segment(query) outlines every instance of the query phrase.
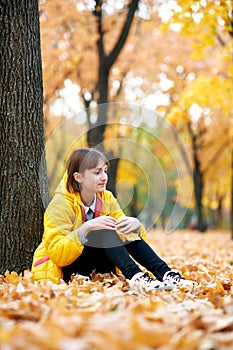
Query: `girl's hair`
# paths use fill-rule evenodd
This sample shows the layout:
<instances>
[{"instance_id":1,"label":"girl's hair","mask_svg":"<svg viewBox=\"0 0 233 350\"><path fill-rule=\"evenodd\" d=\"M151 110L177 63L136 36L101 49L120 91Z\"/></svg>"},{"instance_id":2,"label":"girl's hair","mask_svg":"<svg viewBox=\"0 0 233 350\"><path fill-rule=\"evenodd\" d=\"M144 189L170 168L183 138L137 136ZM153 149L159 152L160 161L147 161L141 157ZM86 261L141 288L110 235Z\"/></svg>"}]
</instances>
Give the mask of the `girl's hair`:
<instances>
[{"instance_id":1,"label":"girl's hair","mask_svg":"<svg viewBox=\"0 0 233 350\"><path fill-rule=\"evenodd\" d=\"M82 173L87 169L92 169L96 167L99 161L99 160L103 160L106 165L109 166L109 163L107 159L104 154L97 150L92 148L81 148L74 150L69 159L67 165L67 172L68 176L67 180L66 187L69 192L76 192L80 191L80 187L78 183L74 178L73 175L75 172Z\"/></svg>"}]
</instances>

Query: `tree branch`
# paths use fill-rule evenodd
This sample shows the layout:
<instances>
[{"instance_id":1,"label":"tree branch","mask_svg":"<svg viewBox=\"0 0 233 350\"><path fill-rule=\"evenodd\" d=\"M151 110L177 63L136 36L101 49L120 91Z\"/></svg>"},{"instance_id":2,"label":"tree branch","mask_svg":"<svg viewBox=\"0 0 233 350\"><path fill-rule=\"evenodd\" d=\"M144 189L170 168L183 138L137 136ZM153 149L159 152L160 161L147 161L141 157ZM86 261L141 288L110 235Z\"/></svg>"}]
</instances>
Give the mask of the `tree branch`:
<instances>
[{"instance_id":1,"label":"tree branch","mask_svg":"<svg viewBox=\"0 0 233 350\"><path fill-rule=\"evenodd\" d=\"M97 18L97 30L99 34L99 38L97 41L97 47L98 49L100 62L102 62L105 60L106 56L105 56L103 40L104 34L102 26L102 0L97 0L96 3L94 12L93 12L94 14Z\"/></svg>"},{"instance_id":2,"label":"tree branch","mask_svg":"<svg viewBox=\"0 0 233 350\"><path fill-rule=\"evenodd\" d=\"M130 5L128 7L128 13L123 27L120 35L117 41L115 46L111 52L107 57L107 61L108 69L110 69L113 64L116 60L124 45L126 41L132 22L136 11L138 6L139 0L132 0Z\"/></svg>"}]
</instances>

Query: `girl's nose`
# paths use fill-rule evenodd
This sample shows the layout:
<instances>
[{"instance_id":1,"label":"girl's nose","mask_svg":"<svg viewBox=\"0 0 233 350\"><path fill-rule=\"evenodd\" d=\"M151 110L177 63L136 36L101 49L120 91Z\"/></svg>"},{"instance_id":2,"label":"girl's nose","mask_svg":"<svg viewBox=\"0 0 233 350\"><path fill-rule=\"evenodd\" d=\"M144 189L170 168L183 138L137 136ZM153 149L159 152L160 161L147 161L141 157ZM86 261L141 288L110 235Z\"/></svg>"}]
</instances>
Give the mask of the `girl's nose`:
<instances>
[{"instance_id":1,"label":"girl's nose","mask_svg":"<svg viewBox=\"0 0 233 350\"><path fill-rule=\"evenodd\" d=\"M102 179L107 179L108 177L107 173L105 172L103 172L102 175Z\"/></svg>"}]
</instances>

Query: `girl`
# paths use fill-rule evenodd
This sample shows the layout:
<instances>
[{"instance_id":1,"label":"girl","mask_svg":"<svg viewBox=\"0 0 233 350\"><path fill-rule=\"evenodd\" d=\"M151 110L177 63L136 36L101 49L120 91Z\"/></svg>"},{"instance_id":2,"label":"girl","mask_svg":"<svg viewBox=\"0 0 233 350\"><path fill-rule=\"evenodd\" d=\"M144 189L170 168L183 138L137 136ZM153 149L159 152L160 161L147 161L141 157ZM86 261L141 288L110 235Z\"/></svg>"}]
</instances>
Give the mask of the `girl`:
<instances>
[{"instance_id":1,"label":"girl","mask_svg":"<svg viewBox=\"0 0 233 350\"><path fill-rule=\"evenodd\" d=\"M35 280L50 280L57 284L62 279L68 283L72 274L90 275L94 269L98 273L115 272L117 267L129 281L132 288L138 284L147 291L162 289L170 289L180 284L185 285L193 285L193 282L184 279L179 272L173 271L167 265L152 249L145 241L146 231L137 218L125 216L117 201L111 192L106 189L108 177L107 172L109 163L104 155L95 149L81 148L74 151L68 160L67 171L57 188L54 196L45 213L44 222L44 232L42 242L35 251L32 266L32 270ZM156 279L149 277L148 273L143 273L138 264L144 267L154 275Z\"/></svg>"}]
</instances>

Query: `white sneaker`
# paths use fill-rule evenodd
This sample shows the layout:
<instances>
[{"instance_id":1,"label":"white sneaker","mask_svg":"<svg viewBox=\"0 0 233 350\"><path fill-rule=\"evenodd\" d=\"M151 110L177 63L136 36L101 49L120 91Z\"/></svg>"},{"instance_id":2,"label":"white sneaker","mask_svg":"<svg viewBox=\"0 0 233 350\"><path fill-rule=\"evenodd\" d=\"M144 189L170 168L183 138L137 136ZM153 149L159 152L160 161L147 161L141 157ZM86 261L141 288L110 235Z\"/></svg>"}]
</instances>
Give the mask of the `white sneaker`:
<instances>
[{"instance_id":1,"label":"white sneaker","mask_svg":"<svg viewBox=\"0 0 233 350\"><path fill-rule=\"evenodd\" d=\"M165 290L166 288L165 283L163 282L161 282L150 277L148 273L139 272L133 276L129 282L130 283L130 287L134 290L143 290L147 292L155 290Z\"/></svg>"},{"instance_id":2,"label":"white sneaker","mask_svg":"<svg viewBox=\"0 0 233 350\"><path fill-rule=\"evenodd\" d=\"M193 287L196 283L193 281L185 279L178 271L171 270L171 271L166 272L164 276L163 277L163 281L166 287L166 289L172 289L180 285L181 286Z\"/></svg>"}]
</instances>

